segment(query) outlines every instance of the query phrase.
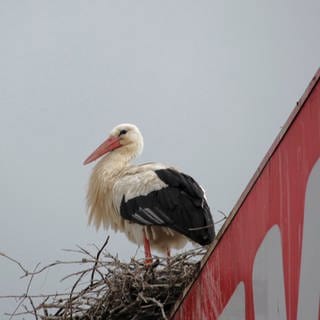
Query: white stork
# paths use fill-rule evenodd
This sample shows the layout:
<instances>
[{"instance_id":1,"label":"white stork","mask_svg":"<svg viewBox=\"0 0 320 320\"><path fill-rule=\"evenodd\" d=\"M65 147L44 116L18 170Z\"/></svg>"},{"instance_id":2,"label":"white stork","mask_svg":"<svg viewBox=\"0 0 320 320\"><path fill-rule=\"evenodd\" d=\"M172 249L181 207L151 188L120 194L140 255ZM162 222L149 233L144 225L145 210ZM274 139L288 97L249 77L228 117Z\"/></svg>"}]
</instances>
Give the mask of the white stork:
<instances>
[{"instance_id":1,"label":"white stork","mask_svg":"<svg viewBox=\"0 0 320 320\"><path fill-rule=\"evenodd\" d=\"M93 223L97 228L101 226L124 232L129 240L139 245L144 244L146 262L147 266L152 261L150 246L158 251L165 252L170 256L170 248L180 249L187 243L188 239L201 245L208 245L213 241L215 234L214 225L208 204L203 190L193 178L173 168L160 163L147 163L139 165L134 165L130 162L143 150L143 138L138 128L131 124L122 124L115 127L111 132L109 137L84 161L85 165L105 155L94 168L90 178L87 196L87 200L89 215L89 223Z\"/></svg>"}]
</instances>

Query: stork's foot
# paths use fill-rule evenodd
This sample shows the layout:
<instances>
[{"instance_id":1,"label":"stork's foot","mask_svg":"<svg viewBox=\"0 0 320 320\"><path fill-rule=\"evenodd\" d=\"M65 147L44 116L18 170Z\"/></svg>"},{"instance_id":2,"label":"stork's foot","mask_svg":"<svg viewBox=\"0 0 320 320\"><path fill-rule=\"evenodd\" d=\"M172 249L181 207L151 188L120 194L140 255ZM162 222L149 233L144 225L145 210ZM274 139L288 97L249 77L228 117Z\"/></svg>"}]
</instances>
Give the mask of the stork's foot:
<instances>
[{"instance_id":1,"label":"stork's foot","mask_svg":"<svg viewBox=\"0 0 320 320\"><path fill-rule=\"evenodd\" d=\"M144 263L145 266L148 270L152 265L152 258L145 258Z\"/></svg>"}]
</instances>

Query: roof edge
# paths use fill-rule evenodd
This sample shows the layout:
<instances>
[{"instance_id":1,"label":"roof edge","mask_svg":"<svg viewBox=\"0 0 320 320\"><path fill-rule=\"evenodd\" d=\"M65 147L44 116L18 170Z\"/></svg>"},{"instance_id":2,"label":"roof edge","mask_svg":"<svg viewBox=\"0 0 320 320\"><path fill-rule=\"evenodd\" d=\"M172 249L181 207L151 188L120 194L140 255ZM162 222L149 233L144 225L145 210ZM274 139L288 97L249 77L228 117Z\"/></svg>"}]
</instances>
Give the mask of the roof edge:
<instances>
[{"instance_id":1,"label":"roof edge","mask_svg":"<svg viewBox=\"0 0 320 320\"><path fill-rule=\"evenodd\" d=\"M176 303L170 315L169 319L172 319L175 314L184 300L190 290L202 271L203 267L207 262L216 247L220 241L240 208L249 194L269 161L277 149L285 135L302 109L306 101L320 80L320 69L319 67L312 79L309 83L306 89L287 119L281 130L276 137L274 141L264 157L244 190L241 194L238 200L234 206L225 222L219 231L214 241L201 261L200 267L192 282L188 286L184 291L180 299Z\"/></svg>"}]
</instances>

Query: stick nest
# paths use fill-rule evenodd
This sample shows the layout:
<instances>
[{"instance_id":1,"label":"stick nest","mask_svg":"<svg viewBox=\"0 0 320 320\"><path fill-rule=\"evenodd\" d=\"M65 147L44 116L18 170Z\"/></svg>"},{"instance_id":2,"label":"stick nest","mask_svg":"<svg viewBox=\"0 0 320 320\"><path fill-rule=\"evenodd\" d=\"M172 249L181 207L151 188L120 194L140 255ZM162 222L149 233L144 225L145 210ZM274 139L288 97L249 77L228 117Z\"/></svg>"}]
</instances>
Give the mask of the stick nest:
<instances>
[{"instance_id":1,"label":"stick nest","mask_svg":"<svg viewBox=\"0 0 320 320\"><path fill-rule=\"evenodd\" d=\"M121 261L116 257L111 255L105 248L109 238L100 249L96 247L96 254L92 254L89 250L80 247L76 250L67 250L82 255L82 259L75 261L58 261L40 269L29 272L20 264L19 266L30 280L26 293L19 298L24 301L20 301L19 307L24 308L24 312L19 312L18 307L13 315L32 314L36 319L53 320L72 319L76 320L107 319L135 320L140 319L167 319L174 305L179 297L198 272L201 259L206 252L206 248L198 248L178 254L168 259L166 258L154 257L151 266L145 267L144 260L134 259L127 263ZM63 279L72 279L73 285L69 292L46 295L29 295L28 293L33 277L49 268L53 268L58 265L76 263L82 270L69 275Z\"/></svg>"}]
</instances>

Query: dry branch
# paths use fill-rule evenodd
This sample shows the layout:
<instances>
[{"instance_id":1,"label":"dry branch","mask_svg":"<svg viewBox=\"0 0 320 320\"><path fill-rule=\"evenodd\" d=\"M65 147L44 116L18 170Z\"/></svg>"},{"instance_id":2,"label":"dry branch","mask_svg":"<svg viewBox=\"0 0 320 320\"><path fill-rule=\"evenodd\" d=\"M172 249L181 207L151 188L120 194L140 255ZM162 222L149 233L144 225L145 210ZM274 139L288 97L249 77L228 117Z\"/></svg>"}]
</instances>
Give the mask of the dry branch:
<instances>
[{"instance_id":1,"label":"dry branch","mask_svg":"<svg viewBox=\"0 0 320 320\"><path fill-rule=\"evenodd\" d=\"M174 304L198 271L201 259L206 252L205 248L195 249L178 254L170 258L153 257L153 264L146 269L143 260L132 258L130 262L122 262L116 257L111 255L106 249L109 239L109 235L100 249L97 245L93 245L96 253L92 253L88 250L79 246L75 249L63 249L72 254L81 255L80 259L65 261L58 260L40 268L38 263L33 271L29 271L17 260L1 252L0 255L15 264L23 273L22 278L29 277L25 293L21 295L8 295L0 296L0 299L16 299L18 304L13 313L7 315L11 318L19 316L31 315L37 320L62 320L66 319L77 320L112 319L116 320L161 319L167 319ZM78 271L65 275L62 280L75 278L72 287L66 292L61 292L45 294L30 294L30 289L33 279L49 269L53 269L62 265L75 265ZM223 216L217 223L227 220L224 212L217 210Z\"/></svg>"},{"instance_id":2,"label":"dry branch","mask_svg":"<svg viewBox=\"0 0 320 320\"><path fill-rule=\"evenodd\" d=\"M18 261L3 254L2 256L17 264L22 271L24 277L29 277L26 293L21 296L9 296L15 298L19 298L20 301L15 311L11 314L10 318L21 315L33 315L35 319L52 320L72 319L77 320L106 319L147 319L167 319L168 314L185 287L190 283L199 267L199 261L206 252L206 248L200 248L181 253L171 257L169 261L165 258L155 257L152 266L146 270L143 260L133 259L128 263L122 262L116 257L109 254L106 248L109 238L105 242L101 248L95 247L97 251L95 255L80 247L76 250L68 250L70 253L81 254L82 258L69 261L57 261L38 269L38 265L31 273ZM63 293L30 295L29 291L33 278L43 271L61 265L67 265L74 264L79 267L77 271L64 277L64 279L74 277L75 279L69 292Z\"/></svg>"}]
</instances>

